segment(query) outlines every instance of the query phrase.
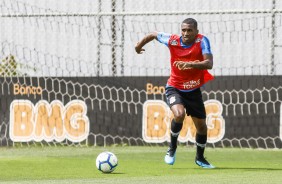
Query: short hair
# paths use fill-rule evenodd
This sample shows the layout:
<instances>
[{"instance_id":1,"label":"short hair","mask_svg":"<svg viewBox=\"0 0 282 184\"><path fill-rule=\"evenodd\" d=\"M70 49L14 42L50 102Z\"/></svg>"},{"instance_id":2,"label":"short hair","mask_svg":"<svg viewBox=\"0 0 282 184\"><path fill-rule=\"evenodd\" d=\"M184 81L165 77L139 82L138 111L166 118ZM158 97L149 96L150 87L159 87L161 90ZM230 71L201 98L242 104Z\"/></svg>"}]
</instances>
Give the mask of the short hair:
<instances>
[{"instance_id":1,"label":"short hair","mask_svg":"<svg viewBox=\"0 0 282 184\"><path fill-rule=\"evenodd\" d=\"M183 20L182 25L183 23L188 24L193 24L193 25L197 30L197 21L195 19L191 18L186 18L188 19Z\"/></svg>"}]
</instances>

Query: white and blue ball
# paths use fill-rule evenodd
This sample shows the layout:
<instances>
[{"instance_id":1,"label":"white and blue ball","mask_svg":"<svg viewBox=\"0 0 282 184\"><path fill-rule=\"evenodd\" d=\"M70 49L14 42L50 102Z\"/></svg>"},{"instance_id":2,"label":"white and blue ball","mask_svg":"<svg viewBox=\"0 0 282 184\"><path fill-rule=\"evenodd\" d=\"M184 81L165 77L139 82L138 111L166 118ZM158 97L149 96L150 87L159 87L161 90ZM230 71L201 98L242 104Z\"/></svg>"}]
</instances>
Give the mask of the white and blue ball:
<instances>
[{"instance_id":1,"label":"white and blue ball","mask_svg":"<svg viewBox=\"0 0 282 184\"><path fill-rule=\"evenodd\" d=\"M96 159L96 165L97 169L104 173L110 173L114 171L118 164L118 160L116 156L116 155L111 152L106 152L108 151L104 152L103 152L98 155Z\"/></svg>"}]
</instances>

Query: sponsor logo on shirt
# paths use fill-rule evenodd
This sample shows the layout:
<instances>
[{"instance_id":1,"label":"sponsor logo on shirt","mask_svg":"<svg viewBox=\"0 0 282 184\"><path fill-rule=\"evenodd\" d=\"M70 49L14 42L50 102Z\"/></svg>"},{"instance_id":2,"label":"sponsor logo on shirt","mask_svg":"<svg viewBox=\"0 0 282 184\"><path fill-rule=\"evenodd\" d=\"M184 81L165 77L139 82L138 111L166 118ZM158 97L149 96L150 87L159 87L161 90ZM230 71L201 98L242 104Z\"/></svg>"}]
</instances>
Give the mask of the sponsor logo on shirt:
<instances>
[{"instance_id":1,"label":"sponsor logo on shirt","mask_svg":"<svg viewBox=\"0 0 282 184\"><path fill-rule=\"evenodd\" d=\"M196 80L192 80L187 82L185 82L183 84L184 89L190 89L195 87L199 85L200 85L200 79Z\"/></svg>"}]
</instances>

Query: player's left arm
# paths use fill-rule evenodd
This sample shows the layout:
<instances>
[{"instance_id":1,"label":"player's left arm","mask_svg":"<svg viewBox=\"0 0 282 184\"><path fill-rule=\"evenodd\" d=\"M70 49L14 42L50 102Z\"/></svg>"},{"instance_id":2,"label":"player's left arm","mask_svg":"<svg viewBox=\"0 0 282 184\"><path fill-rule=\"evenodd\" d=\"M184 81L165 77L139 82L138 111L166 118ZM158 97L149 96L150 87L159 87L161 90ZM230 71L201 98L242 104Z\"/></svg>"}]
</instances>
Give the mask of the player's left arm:
<instances>
[{"instance_id":1,"label":"player's left arm","mask_svg":"<svg viewBox=\"0 0 282 184\"><path fill-rule=\"evenodd\" d=\"M193 61L185 64L189 65L187 67L198 69L212 69L213 65L213 55L211 54L204 54L203 56L204 60L202 61Z\"/></svg>"},{"instance_id":2,"label":"player's left arm","mask_svg":"<svg viewBox=\"0 0 282 184\"><path fill-rule=\"evenodd\" d=\"M213 55L211 54L205 54L203 55L204 59L205 60L201 61L197 60L188 62L182 61L178 61L174 62L173 66L174 65L180 70L185 70L194 68L195 69L212 69L213 65Z\"/></svg>"}]
</instances>

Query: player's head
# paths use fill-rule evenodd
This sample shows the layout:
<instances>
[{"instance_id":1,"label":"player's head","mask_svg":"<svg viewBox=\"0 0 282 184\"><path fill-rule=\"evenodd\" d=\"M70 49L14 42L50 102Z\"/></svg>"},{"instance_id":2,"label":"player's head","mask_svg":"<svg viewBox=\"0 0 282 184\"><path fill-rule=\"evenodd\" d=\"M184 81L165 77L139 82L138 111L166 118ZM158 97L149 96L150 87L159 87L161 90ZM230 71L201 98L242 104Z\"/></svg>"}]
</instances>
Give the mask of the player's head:
<instances>
[{"instance_id":1,"label":"player's head","mask_svg":"<svg viewBox=\"0 0 282 184\"><path fill-rule=\"evenodd\" d=\"M181 30L182 40L184 44L192 44L195 40L198 33L197 22L195 19L191 18L188 18L184 20L181 25Z\"/></svg>"}]
</instances>

